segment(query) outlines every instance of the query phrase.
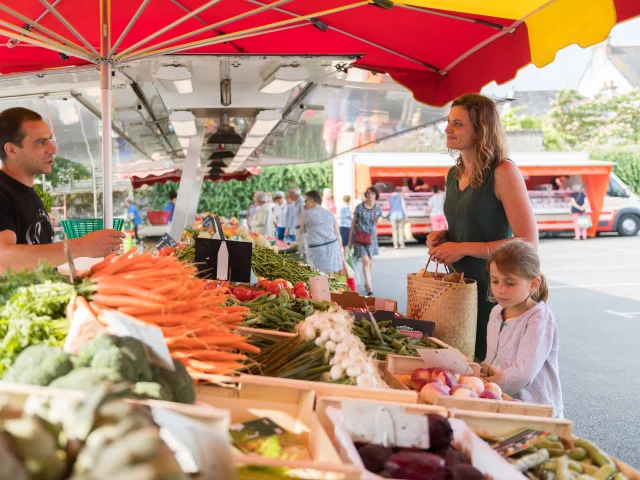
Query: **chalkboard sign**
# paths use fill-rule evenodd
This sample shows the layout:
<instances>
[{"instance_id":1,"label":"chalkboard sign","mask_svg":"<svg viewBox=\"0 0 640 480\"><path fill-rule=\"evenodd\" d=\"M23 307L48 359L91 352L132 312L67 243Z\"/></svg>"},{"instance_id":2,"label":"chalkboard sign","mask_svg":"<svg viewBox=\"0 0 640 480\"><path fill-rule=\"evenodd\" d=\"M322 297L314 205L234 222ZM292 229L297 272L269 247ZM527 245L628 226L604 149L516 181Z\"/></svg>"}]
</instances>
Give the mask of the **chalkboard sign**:
<instances>
[{"instance_id":1,"label":"chalkboard sign","mask_svg":"<svg viewBox=\"0 0 640 480\"><path fill-rule=\"evenodd\" d=\"M155 249L160 250L166 247L170 247L174 248L178 246L178 244L169 234L165 233L155 244Z\"/></svg>"},{"instance_id":2,"label":"chalkboard sign","mask_svg":"<svg viewBox=\"0 0 640 480\"><path fill-rule=\"evenodd\" d=\"M208 229L209 228L214 227L215 224L214 219L213 217L208 215L209 216L204 217L202 224L202 226Z\"/></svg>"},{"instance_id":3,"label":"chalkboard sign","mask_svg":"<svg viewBox=\"0 0 640 480\"><path fill-rule=\"evenodd\" d=\"M435 327L435 323L430 321L419 320L395 317L394 312L382 310L379 310L372 314L377 322L391 321L390 326L394 327L400 332L404 333L412 338L415 338L420 340L424 337L431 337L434 335ZM357 321L361 321L364 318L368 318L368 313L351 312Z\"/></svg>"},{"instance_id":4,"label":"chalkboard sign","mask_svg":"<svg viewBox=\"0 0 640 480\"><path fill-rule=\"evenodd\" d=\"M223 280L227 280L240 283L249 283L251 279L252 244L250 242L228 241L224 241L216 239L197 238L195 246L195 258L197 267L201 277L210 279ZM226 249L227 257L220 259L221 248ZM226 268L223 268L224 272L220 272L219 262L222 261L226 264Z\"/></svg>"}]
</instances>

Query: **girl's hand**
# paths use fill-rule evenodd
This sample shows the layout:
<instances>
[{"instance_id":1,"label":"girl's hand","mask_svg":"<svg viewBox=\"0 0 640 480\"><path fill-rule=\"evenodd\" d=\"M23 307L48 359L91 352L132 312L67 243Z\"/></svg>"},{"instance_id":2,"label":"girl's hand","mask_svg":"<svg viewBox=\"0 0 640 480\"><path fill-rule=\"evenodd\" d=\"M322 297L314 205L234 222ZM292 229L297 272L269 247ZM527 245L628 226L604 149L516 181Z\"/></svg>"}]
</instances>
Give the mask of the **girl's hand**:
<instances>
[{"instance_id":1,"label":"girl's hand","mask_svg":"<svg viewBox=\"0 0 640 480\"><path fill-rule=\"evenodd\" d=\"M448 265L458 261L464 257L465 253L462 249L461 243L447 242L440 245L430 248L428 254L441 264Z\"/></svg>"},{"instance_id":2,"label":"girl's hand","mask_svg":"<svg viewBox=\"0 0 640 480\"><path fill-rule=\"evenodd\" d=\"M500 385L504 382L504 374L502 370L498 367L494 366L490 366L490 371L493 375L485 378L486 382L491 382Z\"/></svg>"},{"instance_id":3,"label":"girl's hand","mask_svg":"<svg viewBox=\"0 0 640 480\"><path fill-rule=\"evenodd\" d=\"M490 364L485 361L480 364L481 370L481 376L483 377L487 377L491 375L492 373Z\"/></svg>"},{"instance_id":4,"label":"girl's hand","mask_svg":"<svg viewBox=\"0 0 640 480\"><path fill-rule=\"evenodd\" d=\"M435 231L430 233L427 237L427 245L430 249L437 246L442 244L448 241L447 234L447 230L442 230L440 231Z\"/></svg>"}]
</instances>

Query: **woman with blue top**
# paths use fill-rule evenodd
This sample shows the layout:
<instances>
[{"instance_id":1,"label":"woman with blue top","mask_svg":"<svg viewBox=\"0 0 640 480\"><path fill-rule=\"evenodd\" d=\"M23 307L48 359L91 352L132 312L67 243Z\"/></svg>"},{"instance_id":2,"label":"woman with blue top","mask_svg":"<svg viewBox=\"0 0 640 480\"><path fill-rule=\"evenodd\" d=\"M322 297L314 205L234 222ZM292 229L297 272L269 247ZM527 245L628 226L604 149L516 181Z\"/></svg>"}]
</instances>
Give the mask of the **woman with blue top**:
<instances>
[{"instance_id":1,"label":"woman with blue top","mask_svg":"<svg viewBox=\"0 0 640 480\"><path fill-rule=\"evenodd\" d=\"M328 274L340 271L343 267L341 249L342 245L337 220L332 212L322 207L323 198L320 192L313 190L305 193L305 212L301 219L301 231L306 232L307 248L307 257L310 263L317 269Z\"/></svg>"},{"instance_id":2,"label":"woman with blue top","mask_svg":"<svg viewBox=\"0 0 640 480\"><path fill-rule=\"evenodd\" d=\"M168 196L169 200L165 206L163 210L163 211L167 211L171 212L170 214L169 223L172 222L173 217L177 198L177 194L175 190L172 190L168 192Z\"/></svg>"},{"instance_id":3,"label":"woman with blue top","mask_svg":"<svg viewBox=\"0 0 640 480\"><path fill-rule=\"evenodd\" d=\"M351 199L350 195L344 195L343 198L343 204L339 212L339 229L343 247L344 247L344 251L345 259L348 255L348 246L350 242L349 236L352 223L353 219L353 213L350 205Z\"/></svg>"},{"instance_id":4,"label":"woman with blue top","mask_svg":"<svg viewBox=\"0 0 640 480\"><path fill-rule=\"evenodd\" d=\"M572 218L574 226L575 235L574 240L587 240L587 232L588 228L583 226L585 224L579 219L587 214L586 196L582 184L576 184L573 188L574 192L572 193L570 198ZM586 225L590 223L587 217Z\"/></svg>"},{"instance_id":5,"label":"woman with blue top","mask_svg":"<svg viewBox=\"0 0 640 480\"><path fill-rule=\"evenodd\" d=\"M389 219L393 228L392 235L394 248L396 249L400 248L405 249L405 243L404 228L406 221L406 206L404 198L402 194L402 186L395 187L394 193L389 198L389 207L390 205Z\"/></svg>"},{"instance_id":6,"label":"woman with blue top","mask_svg":"<svg viewBox=\"0 0 640 480\"><path fill-rule=\"evenodd\" d=\"M141 241L138 235L138 228L142 223L141 216L138 209L133 203L133 197L127 197L124 202L124 204L127 209L127 219L133 223L133 229L135 238L137 242Z\"/></svg>"}]
</instances>

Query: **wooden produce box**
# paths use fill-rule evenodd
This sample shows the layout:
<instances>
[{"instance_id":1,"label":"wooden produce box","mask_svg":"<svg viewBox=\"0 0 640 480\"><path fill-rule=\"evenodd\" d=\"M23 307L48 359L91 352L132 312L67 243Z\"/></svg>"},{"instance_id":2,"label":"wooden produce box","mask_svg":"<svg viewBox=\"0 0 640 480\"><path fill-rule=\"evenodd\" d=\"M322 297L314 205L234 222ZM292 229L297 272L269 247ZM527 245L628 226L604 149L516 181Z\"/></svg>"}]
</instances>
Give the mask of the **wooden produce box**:
<instances>
[{"instance_id":1,"label":"wooden produce box","mask_svg":"<svg viewBox=\"0 0 640 480\"><path fill-rule=\"evenodd\" d=\"M451 419L450 421L453 432L454 442L462 447L463 451L468 455L473 465L484 474L496 480L525 480L525 477L516 470L504 459L479 437L462 421L458 419ZM351 463L361 469L363 480L384 480L380 476L366 470L356 450L352 440L344 438L348 434L343 425L336 424L327 412L330 407L337 410L341 409L343 401L349 401L354 399L335 397L320 397L318 401L317 411L321 422L331 437L337 451L341 454L343 461ZM386 406L394 406L402 408L406 413L417 415L423 415L431 413L447 416L447 411L443 407L424 405L414 405L386 402L379 402L367 400L358 400L359 404L368 404L378 405L382 403Z\"/></svg>"},{"instance_id":2,"label":"wooden produce box","mask_svg":"<svg viewBox=\"0 0 640 480\"><path fill-rule=\"evenodd\" d=\"M363 477L361 470L355 466L350 464L328 464L305 460L297 460L294 465L290 460L273 459L244 455L234 455L234 464L238 467L246 466L255 467L288 468L292 478L297 478L315 480L359 480Z\"/></svg>"},{"instance_id":3,"label":"wooden produce box","mask_svg":"<svg viewBox=\"0 0 640 480\"><path fill-rule=\"evenodd\" d=\"M509 396L503 394L503 400L473 399L449 396L442 396L437 398L437 405L450 409L456 408L462 410L480 411L505 414L525 415L545 417L552 417L554 409L550 406L511 401ZM413 391L397 378L398 375L411 375L414 369L428 367L422 358L388 355L385 374L385 381L393 388L408 391ZM471 367L474 372L479 373L479 365L471 363ZM418 403L424 403L422 399L418 395Z\"/></svg>"},{"instance_id":4,"label":"wooden produce box","mask_svg":"<svg viewBox=\"0 0 640 480\"><path fill-rule=\"evenodd\" d=\"M279 395L279 391L284 388L291 388L307 390L315 392L316 396L337 396L351 398L357 398L370 399L378 401L387 401L413 404L417 403L418 396L416 392L408 390L403 391L391 388L368 388L349 385L344 385L331 383L310 381L287 379L263 376L242 374L238 377L241 390L247 389L249 384L257 388L261 388L261 392L270 397L272 395Z\"/></svg>"},{"instance_id":5,"label":"wooden produce box","mask_svg":"<svg viewBox=\"0 0 640 480\"><path fill-rule=\"evenodd\" d=\"M316 395L314 391L304 386L289 383L275 388L269 385L263 385L245 381L242 376L229 378L229 382L235 384L235 389L231 390L215 385L197 385L197 402L223 410L227 410L230 414L231 423L240 423L251 420L266 417L297 437L306 447L306 455L287 462L290 467L300 467L305 462L312 462L324 465L328 468L333 465L342 465L342 461L333 447L328 435L320 424L314 411ZM229 392L234 392L230 397Z\"/></svg>"},{"instance_id":6,"label":"wooden produce box","mask_svg":"<svg viewBox=\"0 0 640 480\"><path fill-rule=\"evenodd\" d=\"M475 411L453 410L449 411L450 418L456 418L464 421L472 430L486 432L496 435L506 435L520 429L528 428L555 433L566 442L570 442L577 438L573 433L573 424L570 420L544 417L540 417L521 415L499 414ZM619 471L623 473L629 480L640 480L640 472L617 459L611 457Z\"/></svg>"},{"instance_id":7,"label":"wooden produce box","mask_svg":"<svg viewBox=\"0 0 640 480\"><path fill-rule=\"evenodd\" d=\"M397 311L397 302L391 299L371 297L364 297L355 292L346 291L342 293L331 293L331 301L336 302L340 307L345 308L349 307L356 308L362 308L366 306L373 306L378 310Z\"/></svg>"}]
</instances>

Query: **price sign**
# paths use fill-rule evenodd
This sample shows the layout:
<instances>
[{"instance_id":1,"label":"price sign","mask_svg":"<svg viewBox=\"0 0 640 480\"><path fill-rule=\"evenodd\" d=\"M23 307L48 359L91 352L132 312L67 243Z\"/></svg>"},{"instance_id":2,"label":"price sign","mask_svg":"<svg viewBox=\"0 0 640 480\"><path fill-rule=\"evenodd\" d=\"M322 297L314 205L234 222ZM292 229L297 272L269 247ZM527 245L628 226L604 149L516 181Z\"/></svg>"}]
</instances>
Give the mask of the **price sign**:
<instances>
[{"instance_id":1,"label":"price sign","mask_svg":"<svg viewBox=\"0 0 640 480\"><path fill-rule=\"evenodd\" d=\"M167 233L165 233L155 244L156 250L160 250L166 247L170 247L174 248L178 246L178 243Z\"/></svg>"},{"instance_id":2,"label":"price sign","mask_svg":"<svg viewBox=\"0 0 640 480\"><path fill-rule=\"evenodd\" d=\"M202 226L208 229L209 228L213 227L215 224L215 222L212 216L207 216L203 218Z\"/></svg>"}]
</instances>

